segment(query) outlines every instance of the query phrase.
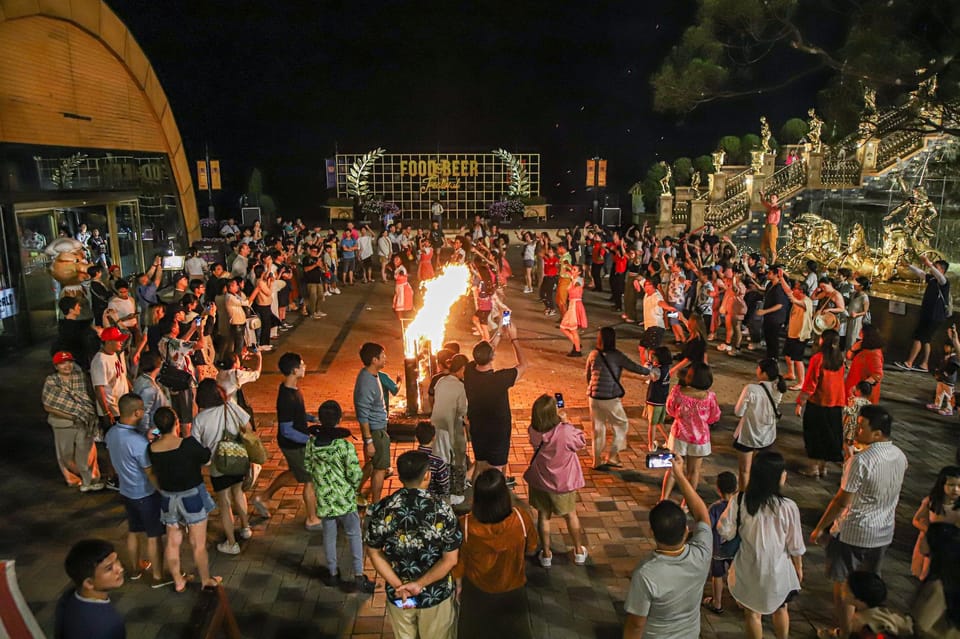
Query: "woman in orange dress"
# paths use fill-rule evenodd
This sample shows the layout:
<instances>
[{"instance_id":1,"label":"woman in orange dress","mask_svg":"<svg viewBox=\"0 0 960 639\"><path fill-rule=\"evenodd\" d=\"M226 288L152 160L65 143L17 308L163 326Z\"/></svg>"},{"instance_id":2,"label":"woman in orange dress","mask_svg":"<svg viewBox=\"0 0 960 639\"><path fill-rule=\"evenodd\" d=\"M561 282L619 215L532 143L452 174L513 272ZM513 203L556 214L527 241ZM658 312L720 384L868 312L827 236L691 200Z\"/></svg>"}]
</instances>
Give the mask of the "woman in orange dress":
<instances>
[{"instance_id":1,"label":"woman in orange dress","mask_svg":"<svg viewBox=\"0 0 960 639\"><path fill-rule=\"evenodd\" d=\"M840 343L839 333L833 329L824 331L820 338L820 350L811 357L800 395L796 401L796 414L802 417L803 436L806 453L813 463L809 468L798 471L803 475L813 477L826 477L826 462L843 462L843 408L846 404L846 392L844 386L844 356Z\"/></svg>"},{"instance_id":2,"label":"woman in orange dress","mask_svg":"<svg viewBox=\"0 0 960 639\"><path fill-rule=\"evenodd\" d=\"M856 342L846 356L850 361L849 369L845 381L845 391L848 398L853 394L854 389L859 382L866 381L873 385L872 390L868 398L873 405L880 402L880 383L883 377L884 358L883 354L884 342L878 330L875 326L868 324L862 327L862 338Z\"/></svg>"},{"instance_id":3,"label":"woman in orange dress","mask_svg":"<svg viewBox=\"0 0 960 639\"><path fill-rule=\"evenodd\" d=\"M418 282L422 282L435 278L432 261L434 253L431 243L427 238L422 239L418 253Z\"/></svg>"},{"instance_id":4,"label":"woman in orange dress","mask_svg":"<svg viewBox=\"0 0 960 639\"><path fill-rule=\"evenodd\" d=\"M571 283L567 292L568 297L567 301L568 307L561 320L560 327L565 336L572 342L574 348L566 355L570 357L580 357L582 354L579 334L579 330L587 328L588 324L585 309L582 301L583 293L583 281L579 266L573 265L571 269Z\"/></svg>"}]
</instances>

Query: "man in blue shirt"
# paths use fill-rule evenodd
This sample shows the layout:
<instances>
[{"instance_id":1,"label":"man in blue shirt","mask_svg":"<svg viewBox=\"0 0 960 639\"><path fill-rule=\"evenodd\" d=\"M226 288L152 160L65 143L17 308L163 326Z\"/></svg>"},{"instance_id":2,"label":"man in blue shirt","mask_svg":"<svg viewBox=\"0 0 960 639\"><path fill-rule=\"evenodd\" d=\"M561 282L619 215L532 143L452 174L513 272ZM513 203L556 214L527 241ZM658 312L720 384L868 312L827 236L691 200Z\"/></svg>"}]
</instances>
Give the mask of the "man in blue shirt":
<instances>
[{"instance_id":1,"label":"man in blue shirt","mask_svg":"<svg viewBox=\"0 0 960 639\"><path fill-rule=\"evenodd\" d=\"M360 487L371 477L371 499L374 504L379 502L387 470L390 465L390 440L387 430L387 413L379 373L386 365L386 356L384 348L380 344L368 342L361 347L360 356L363 367L359 372L355 383L354 394L355 410L362 434L364 443L365 462Z\"/></svg>"},{"instance_id":2,"label":"man in blue shirt","mask_svg":"<svg viewBox=\"0 0 960 639\"><path fill-rule=\"evenodd\" d=\"M64 592L57 604L55 615L54 639L126 639L124 620L110 602L109 592L122 586L124 582L124 570L112 543L98 539L87 539L76 543L69 552L65 560L64 567L75 587Z\"/></svg>"},{"instance_id":3,"label":"man in blue shirt","mask_svg":"<svg viewBox=\"0 0 960 639\"><path fill-rule=\"evenodd\" d=\"M159 542L164 532L164 527L160 519L160 496L148 478L146 471L151 465L148 454L148 439L137 429L144 416L144 403L139 395L127 393L118 400L119 421L106 432L106 443L119 480L119 491L124 503L128 525L127 547L130 580L138 580L142 575L142 570L152 567L154 586L163 582L162 566L160 558ZM147 538L147 562L140 563L139 534L145 534Z\"/></svg>"}]
</instances>

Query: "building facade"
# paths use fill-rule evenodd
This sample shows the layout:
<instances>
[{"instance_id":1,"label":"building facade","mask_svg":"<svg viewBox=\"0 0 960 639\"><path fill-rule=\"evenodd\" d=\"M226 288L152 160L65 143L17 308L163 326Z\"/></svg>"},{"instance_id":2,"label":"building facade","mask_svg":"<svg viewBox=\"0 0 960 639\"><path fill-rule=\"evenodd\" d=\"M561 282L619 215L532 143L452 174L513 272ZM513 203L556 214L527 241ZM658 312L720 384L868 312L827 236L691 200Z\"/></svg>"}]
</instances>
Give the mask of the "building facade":
<instances>
[{"instance_id":1,"label":"building facade","mask_svg":"<svg viewBox=\"0 0 960 639\"><path fill-rule=\"evenodd\" d=\"M187 160L171 108L150 63L122 21L100 0L0 0L0 227L4 240L0 248L0 349L44 341L56 332L58 286L49 273L50 257L42 250L58 237L74 237L87 244L90 261L119 266L123 277L132 277L151 263L155 254L179 254L200 235L195 196Z\"/></svg>"}]
</instances>

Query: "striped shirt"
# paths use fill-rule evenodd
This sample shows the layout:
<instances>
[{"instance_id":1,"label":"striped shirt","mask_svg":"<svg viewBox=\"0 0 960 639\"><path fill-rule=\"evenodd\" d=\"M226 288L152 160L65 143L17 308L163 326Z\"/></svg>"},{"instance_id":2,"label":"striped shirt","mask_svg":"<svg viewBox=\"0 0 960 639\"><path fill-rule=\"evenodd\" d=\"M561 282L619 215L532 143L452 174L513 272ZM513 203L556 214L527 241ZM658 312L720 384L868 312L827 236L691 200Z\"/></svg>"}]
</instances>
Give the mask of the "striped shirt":
<instances>
[{"instance_id":1,"label":"striped shirt","mask_svg":"<svg viewBox=\"0 0 960 639\"><path fill-rule=\"evenodd\" d=\"M863 548L876 548L889 545L893 540L895 513L904 476L908 463L904 453L890 441L872 443L867 449L847 461L841 483L841 489L853 494L852 501L839 517L833 527L833 534L838 536L843 543Z\"/></svg>"}]
</instances>

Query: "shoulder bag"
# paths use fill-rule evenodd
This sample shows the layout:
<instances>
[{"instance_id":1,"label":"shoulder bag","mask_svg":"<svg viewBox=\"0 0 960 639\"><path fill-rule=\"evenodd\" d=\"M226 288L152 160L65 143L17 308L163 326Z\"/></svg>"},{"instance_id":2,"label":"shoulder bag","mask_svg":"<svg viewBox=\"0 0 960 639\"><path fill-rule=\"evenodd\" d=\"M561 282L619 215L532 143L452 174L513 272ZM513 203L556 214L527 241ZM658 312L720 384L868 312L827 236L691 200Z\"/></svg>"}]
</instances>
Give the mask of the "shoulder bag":
<instances>
[{"instance_id":1,"label":"shoulder bag","mask_svg":"<svg viewBox=\"0 0 960 639\"><path fill-rule=\"evenodd\" d=\"M759 385L762 389L768 398L773 408L776 419L779 420L782 418L782 414L779 409L778 406L768 388L764 384L760 383Z\"/></svg>"},{"instance_id":2,"label":"shoulder bag","mask_svg":"<svg viewBox=\"0 0 960 639\"><path fill-rule=\"evenodd\" d=\"M194 380L193 375L187 371L178 368L165 360L157 377L158 382L172 391L178 392L186 390L190 388Z\"/></svg>"},{"instance_id":3,"label":"shoulder bag","mask_svg":"<svg viewBox=\"0 0 960 639\"><path fill-rule=\"evenodd\" d=\"M258 435L253 430L245 431L239 428L238 423L238 431L240 435L241 441L247 453L250 463L262 465L267 459L268 455L264 445ZM235 414L232 402L226 402L225 407L231 414ZM244 411L249 415L252 421L252 412Z\"/></svg>"},{"instance_id":4,"label":"shoulder bag","mask_svg":"<svg viewBox=\"0 0 960 639\"><path fill-rule=\"evenodd\" d=\"M242 430L238 429L238 434L234 435L230 434L227 425L227 413L229 409L228 405L224 405L223 433L217 445L213 455L213 466L220 474L231 476L246 475L250 465L250 457L247 451L242 434Z\"/></svg>"},{"instance_id":5,"label":"shoulder bag","mask_svg":"<svg viewBox=\"0 0 960 639\"><path fill-rule=\"evenodd\" d=\"M601 358L605 366L613 379L619 388L621 393L621 397L625 395L625 390L618 378L607 361L601 350L597 349L598 356Z\"/></svg>"},{"instance_id":6,"label":"shoulder bag","mask_svg":"<svg viewBox=\"0 0 960 639\"><path fill-rule=\"evenodd\" d=\"M736 555L741 545L741 540L739 532L741 520L742 498L744 493L740 492L737 497L738 510L736 520L736 533L734 537L728 541L721 543L718 553L718 557L724 559L733 559Z\"/></svg>"}]
</instances>

